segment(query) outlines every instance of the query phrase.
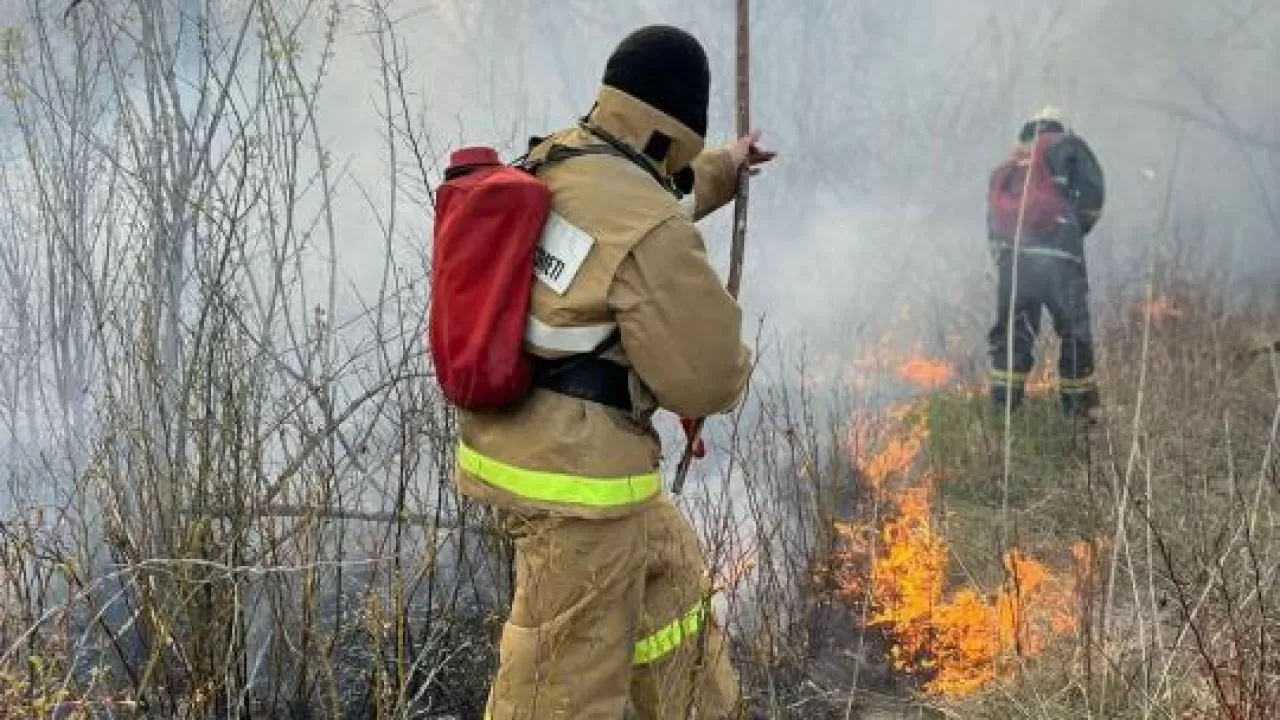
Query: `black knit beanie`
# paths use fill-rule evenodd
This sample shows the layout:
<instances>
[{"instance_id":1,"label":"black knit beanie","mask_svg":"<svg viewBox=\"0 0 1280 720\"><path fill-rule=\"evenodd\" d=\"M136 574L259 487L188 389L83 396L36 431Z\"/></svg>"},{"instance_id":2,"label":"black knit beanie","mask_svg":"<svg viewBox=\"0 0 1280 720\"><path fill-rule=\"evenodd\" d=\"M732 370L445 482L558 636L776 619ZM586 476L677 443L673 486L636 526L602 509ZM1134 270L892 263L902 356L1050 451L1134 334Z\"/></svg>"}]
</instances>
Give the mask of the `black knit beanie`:
<instances>
[{"instance_id":1,"label":"black knit beanie","mask_svg":"<svg viewBox=\"0 0 1280 720\"><path fill-rule=\"evenodd\" d=\"M671 116L701 136L706 135L710 84L710 73L708 59L700 43L689 33L671 26L653 25L636 30L620 43L607 62L603 78L603 84L626 93Z\"/></svg>"}]
</instances>

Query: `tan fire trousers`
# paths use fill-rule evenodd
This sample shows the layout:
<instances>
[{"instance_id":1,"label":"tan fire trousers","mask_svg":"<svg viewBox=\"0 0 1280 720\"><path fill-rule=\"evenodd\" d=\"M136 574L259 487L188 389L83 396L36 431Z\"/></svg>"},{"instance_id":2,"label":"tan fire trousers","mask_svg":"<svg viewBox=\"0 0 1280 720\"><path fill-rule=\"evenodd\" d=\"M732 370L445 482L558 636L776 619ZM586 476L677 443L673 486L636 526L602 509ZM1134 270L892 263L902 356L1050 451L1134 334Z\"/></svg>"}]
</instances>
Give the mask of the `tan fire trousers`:
<instances>
[{"instance_id":1,"label":"tan fire trousers","mask_svg":"<svg viewBox=\"0 0 1280 720\"><path fill-rule=\"evenodd\" d=\"M589 520L500 511L499 520L515 542L516 581L511 613L501 637L499 669L491 689L486 716L494 720L589 719L619 720L629 702L636 718L737 718L738 688L723 635L710 608L711 585L697 536L689 522L669 500L661 498L643 511L617 520Z\"/></svg>"}]
</instances>

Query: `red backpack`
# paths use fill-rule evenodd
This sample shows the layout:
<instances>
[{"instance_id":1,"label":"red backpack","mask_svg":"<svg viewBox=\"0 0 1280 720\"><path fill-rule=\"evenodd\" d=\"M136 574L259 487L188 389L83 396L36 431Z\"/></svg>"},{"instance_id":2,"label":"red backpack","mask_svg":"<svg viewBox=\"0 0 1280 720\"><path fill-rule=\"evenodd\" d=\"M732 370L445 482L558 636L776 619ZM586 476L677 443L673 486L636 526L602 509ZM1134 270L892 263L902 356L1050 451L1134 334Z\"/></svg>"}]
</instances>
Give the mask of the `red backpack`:
<instances>
[{"instance_id":1,"label":"red backpack","mask_svg":"<svg viewBox=\"0 0 1280 720\"><path fill-rule=\"evenodd\" d=\"M622 400L603 398L576 387L572 369L586 366L619 339L616 333L590 352L551 361L537 361L524 351L524 337L530 309L536 251L551 208L551 191L535 174L544 165L586 155L601 154L630 157L626 152L608 144L583 147L552 146L544 159L532 161L526 156L512 165L503 164L494 148L466 147L453 153L442 184L436 192L429 320L429 346L438 384L451 405L473 412L507 409L525 398L536 384L579 396L619 404ZM612 384L625 386L625 371L622 380Z\"/></svg>"},{"instance_id":2,"label":"red backpack","mask_svg":"<svg viewBox=\"0 0 1280 720\"><path fill-rule=\"evenodd\" d=\"M429 345L438 384L449 402L468 411L498 410L524 397L530 390L532 375L531 363L522 350L533 280L533 255L550 209L550 191L546 185L521 168L504 165L491 147L470 147L455 151L436 194L429 322Z\"/></svg>"},{"instance_id":3,"label":"red backpack","mask_svg":"<svg viewBox=\"0 0 1280 720\"><path fill-rule=\"evenodd\" d=\"M1017 148L1010 157L993 172L989 189L988 202L991 234L998 239L1013 242L1018 235L1021 220L1021 241L1031 241L1054 232L1061 226L1068 208L1062 191L1057 187L1047 162L1046 153L1062 136L1056 133L1040 134L1034 144ZM1025 187L1027 195L1024 202L1022 194ZM1028 182L1028 168L1032 174Z\"/></svg>"}]
</instances>

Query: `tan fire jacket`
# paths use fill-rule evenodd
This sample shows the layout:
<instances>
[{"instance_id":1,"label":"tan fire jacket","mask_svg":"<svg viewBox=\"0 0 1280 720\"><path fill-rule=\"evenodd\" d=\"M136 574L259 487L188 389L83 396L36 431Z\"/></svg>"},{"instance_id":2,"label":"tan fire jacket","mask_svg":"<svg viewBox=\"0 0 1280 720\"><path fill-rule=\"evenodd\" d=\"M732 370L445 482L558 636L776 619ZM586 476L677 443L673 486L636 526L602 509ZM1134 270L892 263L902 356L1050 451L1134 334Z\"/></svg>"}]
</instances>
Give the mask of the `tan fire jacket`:
<instances>
[{"instance_id":1,"label":"tan fire jacket","mask_svg":"<svg viewBox=\"0 0 1280 720\"><path fill-rule=\"evenodd\" d=\"M655 131L671 139L664 161L652 165L665 177L693 162L695 190L683 203L663 188L644 168L616 155L590 155L547 166L538 175L552 190L552 211L539 245L552 260L539 264L526 333L527 350L539 356L554 357L589 351L619 328L622 343L602 356L630 368L632 413L539 389L516 408L502 413L463 414L458 455L457 489L475 500L512 509L541 509L572 516L593 518L616 517L633 512L661 493L659 438L650 421L659 406L688 418L706 417L731 410L742 398L750 368L750 351L741 341L741 310L708 262L703 240L693 223L732 200L736 185L735 169L727 149L704 152L702 139L678 121L615 89L603 87L587 123L638 150L649 147ZM552 136L530 155L535 159L554 143L574 147L601 144L599 137L577 127Z\"/></svg>"}]
</instances>

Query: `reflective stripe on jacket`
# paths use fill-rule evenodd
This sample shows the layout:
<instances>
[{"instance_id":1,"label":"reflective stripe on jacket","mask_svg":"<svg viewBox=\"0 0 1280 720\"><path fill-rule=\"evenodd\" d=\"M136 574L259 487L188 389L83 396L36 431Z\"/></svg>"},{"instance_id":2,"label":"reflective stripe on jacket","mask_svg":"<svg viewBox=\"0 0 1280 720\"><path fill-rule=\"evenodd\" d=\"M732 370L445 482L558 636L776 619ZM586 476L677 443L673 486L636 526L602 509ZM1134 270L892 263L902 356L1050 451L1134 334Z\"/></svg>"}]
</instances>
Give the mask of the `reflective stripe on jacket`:
<instances>
[{"instance_id":1,"label":"reflective stripe on jacket","mask_svg":"<svg viewBox=\"0 0 1280 720\"><path fill-rule=\"evenodd\" d=\"M555 133L529 155L536 160L554 144L581 147L604 142L588 129L596 128L633 149L665 148L664 158L650 158L654 169L666 177L691 164L695 174L694 192L682 202L633 161L613 155L589 155L545 166L538 174L552 190L552 214L545 227L535 263L535 284L525 338L528 352L546 358L589 351L619 329L622 342L601 356L630 369L631 413L538 389L515 409L501 413L463 414L457 476L459 491L475 500L504 507L546 510L581 517L611 517L633 512L661 492L659 440L650 419L659 406L686 417L704 417L732 410L743 395L750 366L750 352L741 341L741 310L707 260L704 243L693 222L726 204L734 194L737 176L727 149L702 152L702 139L676 120L613 88L603 87L585 126ZM655 133L667 139L653 143Z\"/></svg>"}]
</instances>

